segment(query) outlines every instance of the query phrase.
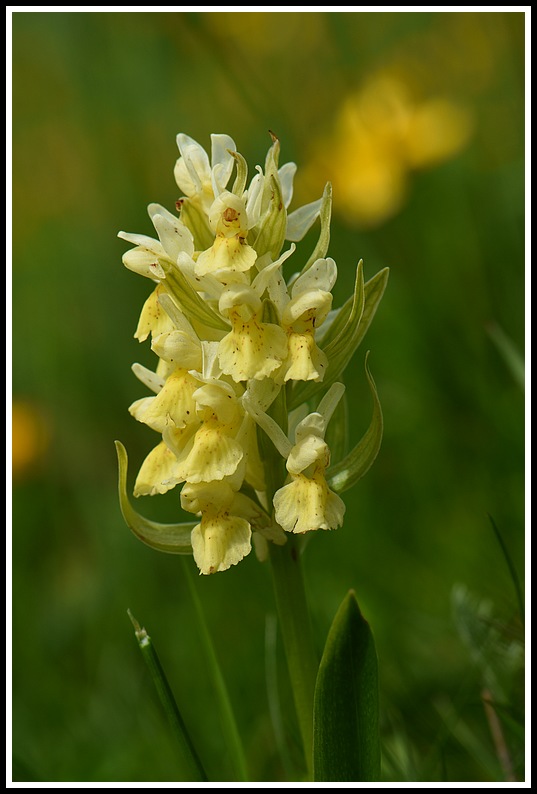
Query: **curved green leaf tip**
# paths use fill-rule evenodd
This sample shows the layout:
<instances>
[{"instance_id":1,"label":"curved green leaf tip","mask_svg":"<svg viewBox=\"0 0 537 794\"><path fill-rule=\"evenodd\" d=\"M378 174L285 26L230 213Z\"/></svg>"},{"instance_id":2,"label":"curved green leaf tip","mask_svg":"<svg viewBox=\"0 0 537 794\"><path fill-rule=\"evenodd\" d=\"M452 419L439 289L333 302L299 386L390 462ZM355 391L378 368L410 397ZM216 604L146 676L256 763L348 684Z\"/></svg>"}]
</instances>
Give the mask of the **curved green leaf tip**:
<instances>
[{"instance_id":1,"label":"curved green leaf tip","mask_svg":"<svg viewBox=\"0 0 537 794\"><path fill-rule=\"evenodd\" d=\"M190 540L192 530L199 522L191 522L180 524L166 524L155 522L142 516L132 507L126 490L128 466L128 458L126 450L121 442L117 441L115 443L118 460L119 475L118 480L118 487L120 507L125 522L137 538L146 544L159 551L176 554L192 554L192 548Z\"/></svg>"},{"instance_id":2,"label":"curved green leaf tip","mask_svg":"<svg viewBox=\"0 0 537 794\"><path fill-rule=\"evenodd\" d=\"M365 367L367 377L373 402L373 412L370 426L358 444L340 461L329 469L328 476L328 483L335 492L341 493L353 486L357 481L363 477L372 465L378 454L381 445L383 433L383 416L380 402L374 381L368 366L369 351L366 356Z\"/></svg>"},{"instance_id":3,"label":"curved green leaf tip","mask_svg":"<svg viewBox=\"0 0 537 794\"><path fill-rule=\"evenodd\" d=\"M326 643L317 678L314 703L314 780L326 782L370 782L379 780L380 770L379 707L377 655L371 630L361 614L354 592L350 591L343 601L333 621Z\"/></svg>"}]
</instances>

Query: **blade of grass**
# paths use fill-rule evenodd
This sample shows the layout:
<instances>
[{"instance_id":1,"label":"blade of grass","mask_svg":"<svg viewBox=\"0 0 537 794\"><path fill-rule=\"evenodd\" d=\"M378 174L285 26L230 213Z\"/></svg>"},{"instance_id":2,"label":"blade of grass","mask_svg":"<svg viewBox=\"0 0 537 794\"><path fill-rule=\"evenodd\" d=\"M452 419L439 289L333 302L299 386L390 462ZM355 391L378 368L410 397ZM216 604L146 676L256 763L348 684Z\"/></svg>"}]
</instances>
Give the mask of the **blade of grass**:
<instances>
[{"instance_id":1,"label":"blade of grass","mask_svg":"<svg viewBox=\"0 0 537 794\"><path fill-rule=\"evenodd\" d=\"M265 659L266 681L270 715L279 754L288 779L292 779L293 767L284 728L281 706L281 701L278 683L277 658L277 620L276 615L267 615L265 629Z\"/></svg>"},{"instance_id":2,"label":"blade of grass","mask_svg":"<svg viewBox=\"0 0 537 794\"><path fill-rule=\"evenodd\" d=\"M513 563L505 543L494 520L490 514L488 514L495 536L500 546L507 566L509 570L516 593L521 620L524 625L525 614L524 611L524 602L519 578L515 567Z\"/></svg>"},{"instance_id":3,"label":"blade of grass","mask_svg":"<svg viewBox=\"0 0 537 794\"><path fill-rule=\"evenodd\" d=\"M452 703L443 698L438 698L434 703L437 712L442 720L448 735L453 737L466 751L487 773L493 780L498 779L500 766L497 759L491 752L488 747L477 734L463 719Z\"/></svg>"},{"instance_id":4,"label":"blade of grass","mask_svg":"<svg viewBox=\"0 0 537 794\"><path fill-rule=\"evenodd\" d=\"M191 740L158 656L151 639L145 629L141 627L130 611L128 610L129 617L134 627L136 638L143 657L149 669L155 687L178 743L180 756L180 764L185 774L184 780L191 782L208 781L207 777L198 755Z\"/></svg>"},{"instance_id":5,"label":"blade of grass","mask_svg":"<svg viewBox=\"0 0 537 794\"><path fill-rule=\"evenodd\" d=\"M244 750L236 722L227 688L224 680L204 614L202 606L188 565L183 561L184 574L193 600L198 622L202 643L204 647L219 706L224 735L228 745L233 765L239 781L248 781L248 774Z\"/></svg>"}]
</instances>

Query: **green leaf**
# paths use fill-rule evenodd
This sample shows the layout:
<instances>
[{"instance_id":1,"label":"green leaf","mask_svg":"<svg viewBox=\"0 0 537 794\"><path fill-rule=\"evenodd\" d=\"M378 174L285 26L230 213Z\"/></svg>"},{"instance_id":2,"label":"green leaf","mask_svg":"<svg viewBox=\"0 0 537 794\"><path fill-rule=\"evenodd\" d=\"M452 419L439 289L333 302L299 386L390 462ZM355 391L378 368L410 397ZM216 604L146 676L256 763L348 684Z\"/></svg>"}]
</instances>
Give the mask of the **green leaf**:
<instances>
[{"instance_id":1,"label":"green leaf","mask_svg":"<svg viewBox=\"0 0 537 794\"><path fill-rule=\"evenodd\" d=\"M363 261L358 262L354 294L343 306L340 314L334 321L326 337L323 341L323 348L330 361L335 360L332 365L333 379L337 379L349 362L353 354L363 339L371 323L383 294L387 283L389 269L385 268L364 284L363 279Z\"/></svg>"},{"instance_id":2,"label":"green leaf","mask_svg":"<svg viewBox=\"0 0 537 794\"><path fill-rule=\"evenodd\" d=\"M364 309L360 320L358 332L356 340L356 347L360 344L370 326L386 287L389 274L389 268L385 268L380 271L367 282L364 287Z\"/></svg>"},{"instance_id":3,"label":"green leaf","mask_svg":"<svg viewBox=\"0 0 537 794\"><path fill-rule=\"evenodd\" d=\"M362 616L353 591L349 591L336 614L329 633L317 677L314 704L314 781L331 782L370 782L379 780L380 770L379 707L377 657L373 637L368 624Z\"/></svg>"},{"instance_id":4,"label":"green leaf","mask_svg":"<svg viewBox=\"0 0 537 794\"><path fill-rule=\"evenodd\" d=\"M365 287L363 279L363 261L360 259L357 268L353 293L347 300L340 309L336 311L336 315L329 325L325 332L324 326L319 332L319 344L325 349L332 345L332 349L334 348L336 341L341 339L356 327L360 321L364 309L365 295Z\"/></svg>"},{"instance_id":5,"label":"green leaf","mask_svg":"<svg viewBox=\"0 0 537 794\"><path fill-rule=\"evenodd\" d=\"M381 407L376 388L367 363L368 353L365 362L366 375L368 380L373 401L373 414L369 428L353 450L340 461L329 469L327 480L330 487L337 493L341 493L353 486L369 469L375 460L380 449L383 432L383 420Z\"/></svg>"},{"instance_id":6,"label":"green leaf","mask_svg":"<svg viewBox=\"0 0 537 794\"><path fill-rule=\"evenodd\" d=\"M308 270L314 262L325 257L328 250L330 238L330 226L332 202L332 188L331 183L327 183L324 189L320 211L320 220L321 228L318 240L314 249L301 272L301 275Z\"/></svg>"},{"instance_id":7,"label":"green leaf","mask_svg":"<svg viewBox=\"0 0 537 794\"><path fill-rule=\"evenodd\" d=\"M128 457L125 447L117 440L115 444L117 453L119 471L118 486L120 506L123 517L127 525L139 540L159 551L176 554L192 554L192 548L190 540L192 530L199 522L191 522L179 524L166 524L155 522L145 518L135 511L130 502L126 489L128 465Z\"/></svg>"}]
</instances>

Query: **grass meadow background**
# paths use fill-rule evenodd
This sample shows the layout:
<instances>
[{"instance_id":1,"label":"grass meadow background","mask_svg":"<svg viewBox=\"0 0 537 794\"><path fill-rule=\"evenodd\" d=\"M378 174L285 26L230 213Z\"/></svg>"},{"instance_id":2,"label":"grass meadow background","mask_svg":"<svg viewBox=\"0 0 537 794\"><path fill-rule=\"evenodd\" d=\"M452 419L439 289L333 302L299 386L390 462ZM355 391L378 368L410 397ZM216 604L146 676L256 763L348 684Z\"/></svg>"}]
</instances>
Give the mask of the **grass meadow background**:
<instances>
[{"instance_id":1,"label":"grass meadow background","mask_svg":"<svg viewBox=\"0 0 537 794\"><path fill-rule=\"evenodd\" d=\"M127 607L150 632L212 780L230 781L233 773L181 560L140 545L124 525L117 502L115 438L130 451L130 480L154 442L152 432L130 417L127 406L146 393L129 369L134 360L151 367L155 355L132 338L149 285L122 266L119 230L153 234L145 206L154 200L172 209L179 194L173 178L177 132L185 132L208 147L210 132L228 132L251 167L263 163L272 129L282 141L282 160L298 163L294 206L316 199L329 179L335 188L330 254L339 264L334 306L350 294L357 261L363 257L366 279L388 265L391 279L373 324L347 372L353 442L367 429L371 408L363 366L366 349L383 406L386 430L380 456L366 477L345 496L347 510L344 528L312 536L303 561L320 650L336 608L352 587L376 637L381 682L384 781L523 781L523 621L512 575L488 516L498 527L522 586L524 566L524 397L517 367L524 345L524 14L520 12L229 12L17 12L12 15L13 85L13 636L13 781L153 782L182 780L173 744L127 619ZM231 694L253 781L295 780L298 736L280 654L281 689L287 740L282 758L269 716L264 638L275 612L269 569L252 554L236 568L195 582ZM156 520L178 520L177 489L164 497L139 499L136 508ZM494 701L494 720L483 706L487 691Z\"/></svg>"}]
</instances>

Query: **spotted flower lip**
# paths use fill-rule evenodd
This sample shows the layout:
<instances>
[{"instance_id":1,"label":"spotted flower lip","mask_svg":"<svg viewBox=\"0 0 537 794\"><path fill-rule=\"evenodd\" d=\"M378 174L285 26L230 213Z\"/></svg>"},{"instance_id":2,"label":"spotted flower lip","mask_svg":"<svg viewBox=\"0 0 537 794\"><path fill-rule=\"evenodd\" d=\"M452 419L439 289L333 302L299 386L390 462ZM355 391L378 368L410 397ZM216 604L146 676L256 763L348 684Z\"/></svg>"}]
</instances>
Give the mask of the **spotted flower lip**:
<instances>
[{"instance_id":1,"label":"spotted flower lip","mask_svg":"<svg viewBox=\"0 0 537 794\"><path fill-rule=\"evenodd\" d=\"M214 244L198 256L195 267L196 275L201 276L211 273L217 277L220 273L224 274L228 271L244 273L251 269L257 258L257 253L246 241L248 230L248 217L244 201L228 191L224 191L215 200L211 206L208 217L209 225L215 236Z\"/></svg>"},{"instance_id":2,"label":"spotted flower lip","mask_svg":"<svg viewBox=\"0 0 537 794\"><path fill-rule=\"evenodd\" d=\"M210 155L194 138L182 133L177 136L179 155L173 172L182 197L176 202L177 215L155 202L147 208L156 236L119 232L120 237L134 246L122 256L126 268L153 281L153 290L143 305L134 338L149 342L158 362L154 370L135 363L133 372L150 393L135 400L128 409L134 418L160 436L140 467L134 486L135 497L161 495L179 487L181 508L197 517L195 522L165 528L138 515L125 494L126 453L119 444L121 509L135 534L156 549L178 553L191 552L202 575L228 570L248 556L253 544L260 559L266 556L267 543L284 544L289 534L341 527L346 507L336 491L359 476L377 453L381 432L381 415L377 397L372 425L360 445L332 470L328 430L345 389L338 380L360 338L362 316L371 321L385 284L381 273L366 285L359 264L354 294L340 309L334 310L332 292L338 274L335 261L327 256L332 189L327 185L322 198L290 211L296 165L290 161L279 166L280 143L274 135L263 168L257 165L249 181L247 164L228 134L212 134ZM320 236L309 257L296 254L297 245L319 217ZM298 261L302 269L287 279L283 271ZM287 405L299 406L289 415Z\"/></svg>"},{"instance_id":3,"label":"spotted flower lip","mask_svg":"<svg viewBox=\"0 0 537 794\"><path fill-rule=\"evenodd\" d=\"M202 575L226 570L241 561L251 551L251 526L248 520L242 516L241 503L232 487L227 482L213 483L202 482L198 484L186 484L180 497L183 508L189 512L200 513L201 519L192 532L191 539L194 557Z\"/></svg>"},{"instance_id":4,"label":"spotted flower lip","mask_svg":"<svg viewBox=\"0 0 537 794\"><path fill-rule=\"evenodd\" d=\"M318 410L307 415L295 427L295 444L291 446L287 440L278 437L281 432L265 420L263 427L281 453L287 458L286 467L291 480L274 494L275 520L286 532L301 533L318 529L333 529L342 525L345 507L340 497L329 488L325 475L330 459L330 453L328 445L324 439L329 422L344 392L343 384L336 383L329 390L318 406Z\"/></svg>"},{"instance_id":5,"label":"spotted flower lip","mask_svg":"<svg viewBox=\"0 0 537 794\"><path fill-rule=\"evenodd\" d=\"M147 425L158 432L162 432L171 421L177 427L185 427L189 422L189 417L195 414L195 405L193 394L198 384L185 368L176 368L166 380L165 384L156 396L143 398L134 402L129 409L130 413L139 421Z\"/></svg>"},{"instance_id":6,"label":"spotted flower lip","mask_svg":"<svg viewBox=\"0 0 537 794\"><path fill-rule=\"evenodd\" d=\"M220 312L231 320L232 330L220 341L218 355L222 371L230 376L236 381L246 381L253 378L260 380L270 375L281 363L287 354L287 338L285 332L278 325L262 321L262 303L255 288L244 285L231 285L225 289L220 298L219 305Z\"/></svg>"},{"instance_id":7,"label":"spotted flower lip","mask_svg":"<svg viewBox=\"0 0 537 794\"><path fill-rule=\"evenodd\" d=\"M345 509L344 503L339 496L329 489L322 471L318 470L310 477L300 474L293 477L292 482L277 491L274 497L275 515L276 521L285 531L299 534L320 529L334 529L342 525Z\"/></svg>"}]
</instances>

